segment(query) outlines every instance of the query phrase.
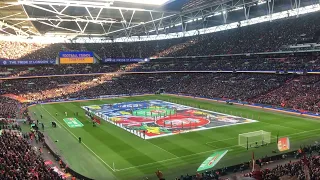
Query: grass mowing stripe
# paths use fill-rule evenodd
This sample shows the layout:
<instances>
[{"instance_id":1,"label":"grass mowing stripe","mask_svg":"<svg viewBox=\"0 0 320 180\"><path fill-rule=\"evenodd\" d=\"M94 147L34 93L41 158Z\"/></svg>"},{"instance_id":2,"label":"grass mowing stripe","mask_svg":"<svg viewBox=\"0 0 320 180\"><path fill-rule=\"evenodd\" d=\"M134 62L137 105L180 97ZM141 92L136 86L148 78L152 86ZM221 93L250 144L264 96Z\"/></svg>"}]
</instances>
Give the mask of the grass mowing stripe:
<instances>
[{"instance_id":1,"label":"grass mowing stripe","mask_svg":"<svg viewBox=\"0 0 320 180\"><path fill-rule=\"evenodd\" d=\"M303 130L290 127L286 126L283 126L279 124L273 124L263 121L259 122L262 123L268 124L272 126L278 126L284 128L289 128L294 130L303 131Z\"/></svg>"},{"instance_id":2,"label":"grass mowing stripe","mask_svg":"<svg viewBox=\"0 0 320 180\"><path fill-rule=\"evenodd\" d=\"M191 157L197 155L206 153L211 152L213 152L213 150L209 150L211 151L206 151L192 154L178 157L174 158L167 159L162 161L157 161L157 163L162 162L164 162L178 159L179 158ZM126 168L118 169L115 171L122 171L134 168L146 166L154 164L155 163L146 163L148 164L144 164L137 166L130 167ZM313 130L300 132L286 135L284 136L293 136L305 133L308 133L314 131L319 131L320 129L315 129ZM231 148L232 151L233 149L233 147L240 147L237 145L232 145L234 146L230 146L221 148L214 149L214 151ZM232 138L227 138L229 139L220 140L220 141L229 140ZM312 137L318 134L315 134L311 136L307 136L309 137ZM277 139L275 138L270 138L273 139ZM242 149L244 148L239 148ZM298 135L297 137L299 137ZM234 137L233 139L235 139Z\"/></svg>"},{"instance_id":3,"label":"grass mowing stripe","mask_svg":"<svg viewBox=\"0 0 320 180\"><path fill-rule=\"evenodd\" d=\"M206 142L205 144L207 145L211 144L212 143L224 141L236 139L238 139L238 137L234 137L236 138L229 138L215 141ZM211 146L212 145L210 145L210 146Z\"/></svg>"},{"instance_id":4,"label":"grass mowing stripe","mask_svg":"<svg viewBox=\"0 0 320 180\"><path fill-rule=\"evenodd\" d=\"M57 120L57 124L58 123L62 126L72 135L78 140L78 137L73 133L66 127L55 117L45 108L42 106L41 106L48 114L56 120ZM110 169L114 172L116 171L109 165L99 156L84 143L81 143L90 151L100 160Z\"/></svg>"},{"instance_id":5,"label":"grass mowing stripe","mask_svg":"<svg viewBox=\"0 0 320 180\"><path fill-rule=\"evenodd\" d=\"M178 156L164 149L159 146L156 146L158 145L151 143L153 142L145 141L160 149L172 155L177 158L180 158Z\"/></svg>"}]
</instances>

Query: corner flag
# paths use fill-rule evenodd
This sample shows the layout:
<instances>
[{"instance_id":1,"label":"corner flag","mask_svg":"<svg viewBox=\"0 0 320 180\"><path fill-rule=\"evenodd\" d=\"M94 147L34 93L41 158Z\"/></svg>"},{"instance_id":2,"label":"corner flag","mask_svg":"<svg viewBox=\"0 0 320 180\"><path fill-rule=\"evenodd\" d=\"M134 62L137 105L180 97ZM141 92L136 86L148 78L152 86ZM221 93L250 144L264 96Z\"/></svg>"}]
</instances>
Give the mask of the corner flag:
<instances>
[{"instance_id":1,"label":"corner flag","mask_svg":"<svg viewBox=\"0 0 320 180\"><path fill-rule=\"evenodd\" d=\"M255 171L255 161L254 152L252 152L252 171Z\"/></svg>"}]
</instances>

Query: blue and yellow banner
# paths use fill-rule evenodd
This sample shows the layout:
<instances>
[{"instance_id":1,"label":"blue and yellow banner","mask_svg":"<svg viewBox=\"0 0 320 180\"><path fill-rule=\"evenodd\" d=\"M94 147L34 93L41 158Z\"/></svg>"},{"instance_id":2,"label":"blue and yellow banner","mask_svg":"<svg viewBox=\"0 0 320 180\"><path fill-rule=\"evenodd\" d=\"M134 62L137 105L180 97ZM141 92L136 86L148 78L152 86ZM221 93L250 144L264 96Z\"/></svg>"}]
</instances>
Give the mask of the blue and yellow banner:
<instances>
[{"instance_id":1,"label":"blue and yellow banner","mask_svg":"<svg viewBox=\"0 0 320 180\"><path fill-rule=\"evenodd\" d=\"M93 52L60 52L59 54L60 60L60 64L79 64L90 63L94 63L94 57Z\"/></svg>"}]
</instances>

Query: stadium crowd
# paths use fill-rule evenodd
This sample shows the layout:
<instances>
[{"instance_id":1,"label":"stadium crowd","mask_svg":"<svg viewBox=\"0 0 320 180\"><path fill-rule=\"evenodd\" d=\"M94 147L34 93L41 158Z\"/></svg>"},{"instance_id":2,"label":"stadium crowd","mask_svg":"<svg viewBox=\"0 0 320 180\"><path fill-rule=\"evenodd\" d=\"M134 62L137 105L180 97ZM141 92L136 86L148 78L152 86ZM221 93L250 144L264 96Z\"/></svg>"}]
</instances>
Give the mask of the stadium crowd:
<instances>
[{"instance_id":1,"label":"stadium crowd","mask_svg":"<svg viewBox=\"0 0 320 180\"><path fill-rule=\"evenodd\" d=\"M27 139L32 137L22 135L20 131L12 130L2 130L0 138L0 160L1 164L0 169L1 173L0 174L0 179L4 180L21 179L39 179L58 180L62 180L62 177L60 176L49 167L45 165L44 160L40 157L39 153L35 152L35 151L30 144Z\"/></svg>"},{"instance_id":2,"label":"stadium crowd","mask_svg":"<svg viewBox=\"0 0 320 180\"><path fill-rule=\"evenodd\" d=\"M290 177L294 177L298 180L316 180L320 178L320 170L319 172L320 164L320 159L318 156L314 156L307 159L303 159L295 163L290 163L283 165L279 165L275 168L271 169L266 169L261 171L262 173L262 177L261 179L267 180L271 180L278 179L281 177L285 176Z\"/></svg>"},{"instance_id":3,"label":"stadium crowd","mask_svg":"<svg viewBox=\"0 0 320 180\"><path fill-rule=\"evenodd\" d=\"M231 56L195 59L194 58L176 59L166 59L152 60L146 63L122 63L100 64L81 64L59 65L25 66L6 66L0 67L0 77L9 77L13 78L18 77L54 75L85 74L98 73L105 73L125 71L130 72L141 72L164 71L243 71L320 71L320 56L316 53L311 54L299 54L294 56L289 54L283 55L271 55L267 57L257 56L250 57L242 56Z\"/></svg>"},{"instance_id":4,"label":"stadium crowd","mask_svg":"<svg viewBox=\"0 0 320 180\"><path fill-rule=\"evenodd\" d=\"M221 73L211 74L213 73L174 73L152 74L142 74L134 74L118 76L114 75L86 76L67 76L61 77L39 78L25 79L7 80L1 83L0 86L4 94L12 93L30 100L38 101L39 100L45 100L65 98L94 97L101 95L120 94L147 93L153 93L163 87L167 93L183 93L196 96L228 98L242 100L250 99L279 87L293 76L281 76L273 74L268 75L260 74L250 74L240 73L236 74L228 73L227 74Z\"/></svg>"},{"instance_id":5,"label":"stadium crowd","mask_svg":"<svg viewBox=\"0 0 320 180\"><path fill-rule=\"evenodd\" d=\"M269 104L280 105L284 107L290 107L296 109L301 109L310 111L319 112L320 100L320 94L319 96L320 88L320 76L301 76L292 79L288 81L280 88L270 92L255 99L253 101L258 103Z\"/></svg>"},{"instance_id":6,"label":"stadium crowd","mask_svg":"<svg viewBox=\"0 0 320 180\"><path fill-rule=\"evenodd\" d=\"M257 103L268 104L301 110L319 112L320 98L319 92L320 90L320 77L316 75L308 75L304 76L291 74L280 74L282 75L270 74L242 73L159 73L146 74L139 73L137 74L111 75L73 76L53 77L7 80L0 82L1 94L15 94L26 99L34 101L53 100L69 98L75 98L96 97L102 95L145 93L153 93L162 88L168 93L180 93L211 98L221 98L245 101L252 103ZM16 111L17 103L6 98L0 98L9 105L3 105L3 109L7 109L3 115L15 117L13 111Z\"/></svg>"},{"instance_id":7,"label":"stadium crowd","mask_svg":"<svg viewBox=\"0 0 320 180\"><path fill-rule=\"evenodd\" d=\"M21 127L20 126L16 121L15 119L1 118L0 119L0 129L6 129L17 130L21 131ZM0 117L2 117L1 115Z\"/></svg>"},{"instance_id":8,"label":"stadium crowd","mask_svg":"<svg viewBox=\"0 0 320 180\"><path fill-rule=\"evenodd\" d=\"M56 75L77 74L81 74L102 73L106 73L119 71L121 68L122 64L111 64L107 65L95 64L74 64L72 65L53 65L31 66L12 66L0 67L0 77L22 77L35 76Z\"/></svg>"},{"instance_id":9,"label":"stadium crowd","mask_svg":"<svg viewBox=\"0 0 320 180\"><path fill-rule=\"evenodd\" d=\"M282 46L296 44L301 38L306 36L315 38L314 41L317 42L316 33L320 27L318 21L320 13L313 13L306 15L302 15L298 18L293 17L285 20L280 20L241 27L234 29L207 34L189 37L179 38L169 40L151 41L127 43L89 43L85 44L77 43L67 43L43 45L44 44L15 42L0 41L0 48L5 50L0 52L0 59L14 59L41 60L56 59L60 51L95 51L99 58L111 57L114 58L121 57L132 58L163 57L167 56L171 57L184 56L198 56L224 54L251 53L274 51L278 51Z\"/></svg>"},{"instance_id":10,"label":"stadium crowd","mask_svg":"<svg viewBox=\"0 0 320 180\"><path fill-rule=\"evenodd\" d=\"M245 177L252 177L257 180L279 180L277 179L284 180L316 180L320 179L320 158L319 154L320 148L319 144L314 144L316 145L311 145L301 148L294 154L295 158L299 159L299 161L292 162L291 159L289 162L282 165L277 165L273 168L260 168L260 164L261 160L255 161L260 163L255 165L258 167L258 170L248 173L244 174Z\"/></svg>"},{"instance_id":11,"label":"stadium crowd","mask_svg":"<svg viewBox=\"0 0 320 180\"><path fill-rule=\"evenodd\" d=\"M0 96L0 119L1 117L8 118L16 118L18 113L19 102L17 101L6 97Z\"/></svg>"},{"instance_id":12,"label":"stadium crowd","mask_svg":"<svg viewBox=\"0 0 320 180\"><path fill-rule=\"evenodd\" d=\"M258 56L256 57L240 56L205 58L198 59L191 58L185 59L161 59L148 62L150 63L132 64L128 65L128 67L133 66L135 67L127 70L132 71L140 72L151 71L231 71L235 70L240 71L285 71L283 70L292 71L302 71L306 70L311 71L318 71L320 68L319 56L316 54L310 54L306 55L297 56L285 55L271 55L274 57L264 57Z\"/></svg>"}]
</instances>

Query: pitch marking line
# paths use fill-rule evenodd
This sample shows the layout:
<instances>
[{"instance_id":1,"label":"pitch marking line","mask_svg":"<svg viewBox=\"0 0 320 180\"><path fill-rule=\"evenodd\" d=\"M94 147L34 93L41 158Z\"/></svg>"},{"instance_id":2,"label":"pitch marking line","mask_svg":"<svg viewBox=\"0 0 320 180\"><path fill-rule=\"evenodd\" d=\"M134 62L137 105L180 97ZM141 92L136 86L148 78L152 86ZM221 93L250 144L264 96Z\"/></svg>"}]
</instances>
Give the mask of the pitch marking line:
<instances>
[{"instance_id":1,"label":"pitch marking line","mask_svg":"<svg viewBox=\"0 0 320 180\"><path fill-rule=\"evenodd\" d=\"M160 149L168 153L177 158L180 158L178 156L166 150L155 144L151 142L147 141L147 142Z\"/></svg>"},{"instance_id":2,"label":"pitch marking line","mask_svg":"<svg viewBox=\"0 0 320 180\"><path fill-rule=\"evenodd\" d=\"M84 143L82 142L83 145L90 151L101 161L110 169L114 172L116 171L109 165L99 156L90 148ZM53 116L46 108L42 107L45 111L55 119L57 120L57 124L58 123L61 125L71 134L77 139L78 139L78 137L62 124L58 121L58 119Z\"/></svg>"},{"instance_id":3,"label":"pitch marking line","mask_svg":"<svg viewBox=\"0 0 320 180\"><path fill-rule=\"evenodd\" d=\"M210 144L212 143L206 143L206 145L213 148L217 148L218 147Z\"/></svg>"},{"instance_id":4,"label":"pitch marking line","mask_svg":"<svg viewBox=\"0 0 320 180\"><path fill-rule=\"evenodd\" d=\"M45 111L46 110L42 105L41 103L41 109L42 107ZM61 128L60 124L57 124L58 127ZM53 117L51 114L50 115ZM48 111L47 110L47 112L48 112ZM56 118L55 117L55 119L56 119ZM49 123L50 123L50 122L49 121Z\"/></svg>"},{"instance_id":5,"label":"pitch marking line","mask_svg":"<svg viewBox=\"0 0 320 180\"><path fill-rule=\"evenodd\" d=\"M209 145L216 142L220 142L229 140L238 139L237 137L235 138L228 138L221 140L214 141L206 142L205 144L211 147L215 147L213 145Z\"/></svg>"},{"instance_id":6,"label":"pitch marking line","mask_svg":"<svg viewBox=\"0 0 320 180\"><path fill-rule=\"evenodd\" d=\"M284 126L277 124L273 124L265 122L260 121L260 123L263 123L268 124L272 126L277 126L285 128L289 129L288 128L295 130L302 131L303 131L303 130L290 127Z\"/></svg>"},{"instance_id":7,"label":"pitch marking line","mask_svg":"<svg viewBox=\"0 0 320 180\"><path fill-rule=\"evenodd\" d=\"M117 172L126 170L140 167L152 165L158 163L165 162L178 159L180 158L191 157L196 155L203 154L210 152L216 151L218 150L227 149L232 150L233 147L239 147L239 145L233 145L235 146L230 146L222 148L215 149L207 151L205 151L201 152L188 155L182 156L175 158L166 159L161 161L153 162L131 167L120 169L116 169ZM313 129L315 130L305 131L304 131L296 133L285 135L283 136L289 136L301 134L315 131L319 131L320 129ZM229 137L228 139L230 139ZM221 141L223 141L222 139Z\"/></svg>"}]
</instances>

